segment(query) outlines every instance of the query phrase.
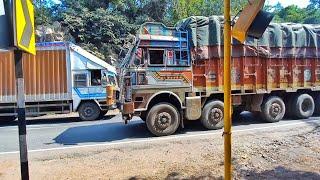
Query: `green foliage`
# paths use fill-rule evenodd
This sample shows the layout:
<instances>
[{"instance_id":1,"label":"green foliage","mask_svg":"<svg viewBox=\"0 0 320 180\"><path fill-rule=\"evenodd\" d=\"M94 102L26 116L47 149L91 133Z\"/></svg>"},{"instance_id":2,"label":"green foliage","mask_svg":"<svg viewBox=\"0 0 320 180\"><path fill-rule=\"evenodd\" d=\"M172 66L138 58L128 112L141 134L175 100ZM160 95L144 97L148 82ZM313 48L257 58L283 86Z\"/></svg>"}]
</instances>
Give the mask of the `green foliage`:
<instances>
[{"instance_id":1,"label":"green foliage","mask_svg":"<svg viewBox=\"0 0 320 180\"><path fill-rule=\"evenodd\" d=\"M51 9L50 4L54 3L51 1L53 0L34 0L35 12L35 24L38 25L44 25L52 23L53 20L51 16Z\"/></svg>"},{"instance_id":2,"label":"green foliage","mask_svg":"<svg viewBox=\"0 0 320 180\"><path fill-rule=\"evenodd\" d=\"M312 24L316 24L320 23L320 9L319 11L320 0L312 0L310 1L310 5L306 8L299 8L298 6L294 5L289 6L284 8L285 7L282 7L280 3L274 6L269 6L265 9L274 13L275 15L274 22L288 22L301 23Z\"/></svg>"},{"instance_id":3,"label":"green foliage","mask_svg":"<svg viewBox=\"0 0 320 180\"><path fill-rule=\"evenodd\" d=\"M56 21L66 28L76 43L100 57L108 61L109 57L118 58L117 55L124 50L124 44L130 41L141 24L147 21L153 21L162 22L168 25L173 25L180 20L187 17L196 15L199 16L223 15L223 0L98 0L60 0L58 5L55 0L34 0L36 16L36 25L49 25ZM282 7L280 3L275 6L265 6L265 10L275 13L274 22L281 22L312 23L320 23L320 0L310 0L310 5L306 8L301 8L294 6ZM248 1L246 0L232 0L232 14L236 15Z\"/></svg>"},{"instance_id":4,"label":"green foliage","mask_svg":"<svg viewBox=\"0 0 320 180\"><path fill-rule=\"evenodd\" d=\"M173 0L172 3L171 22L172 20L174 24L175 23L180 20L186 18L190 16L204 16L219 15L223 15L223 12L224 2L220 0ZM232 14L235 15L240 11L245 3L247 3L247 0L235 0L237 1L232 1Z\"/></svg>"}]
</instances>

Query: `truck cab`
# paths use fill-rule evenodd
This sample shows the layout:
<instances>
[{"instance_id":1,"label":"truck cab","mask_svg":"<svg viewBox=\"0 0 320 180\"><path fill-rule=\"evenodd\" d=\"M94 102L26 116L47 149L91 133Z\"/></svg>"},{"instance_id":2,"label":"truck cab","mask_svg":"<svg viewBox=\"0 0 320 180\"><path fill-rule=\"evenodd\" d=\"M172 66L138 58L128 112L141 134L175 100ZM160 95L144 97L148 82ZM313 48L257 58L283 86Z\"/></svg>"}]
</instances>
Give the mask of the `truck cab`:
<instances>
[{"instance_id":1,"label":"truck cab","mask_svg":"<svg viewBox=\"0 0 320 180\"><path fill-rule=\"evenodd\" d=\"M186 93L192 93L192 70L187 31L181 31L174 28L169 28L162 24L158 23L145 23L141 28L135 46L131 49L123 63L122 73L124 77L119 81L123 81L122 99L123 103L122 114L125 121L130 120L134 115L139 116L144 121L152 115L150 112L156 105L160 105L160 108L169 109L170 113L164 113L160 114L162 122L157 123L149 126L157 126L157 128L149 128L150 131L157 135L165 135L172 134L170 128L176 129L182 120L180 112L184 111L186 105L184 101ZM158 127L159 131L156 130Z\"/></svg>"},{"instance_id":2,"label":"truck cab","mask_svg":"<svg viewBox=\"0 0 320 180\"><path fill-rule=\"evenodd\" d=\"M117 108L116 103L117 96L119 96L119 89L117 79L117 73L115 68L99 58L89 53L81 48L77 46L72 46L70 52L71 70L73 106L73 111L78 111L79 115L82 120L94 120L100 118L107 113L108 110ZM112 101L106 101L105 97L112 95Z\"/></svg>"}]
</instances>

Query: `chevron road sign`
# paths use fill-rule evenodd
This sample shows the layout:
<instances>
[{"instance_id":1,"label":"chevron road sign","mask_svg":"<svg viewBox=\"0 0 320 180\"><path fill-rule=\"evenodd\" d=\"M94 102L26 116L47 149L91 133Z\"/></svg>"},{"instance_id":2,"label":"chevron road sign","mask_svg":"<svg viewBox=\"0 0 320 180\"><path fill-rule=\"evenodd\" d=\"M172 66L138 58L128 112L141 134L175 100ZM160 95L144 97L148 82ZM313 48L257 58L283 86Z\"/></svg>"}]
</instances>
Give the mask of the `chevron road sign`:
<instances>
[{"instance_id":1,"label":"chevron road sign","mask_svg":"<svg viewBox=\"0 0 320 180\"><path fill-rule=\"evenodd\" d=\"M35 37L34 16L34 7L31 0L14 0L14 8L13 6L14 14L14 45L19 48L19 49L24 51L35 55L36 51L35 46Z\"/></svg>"}]
</instances>

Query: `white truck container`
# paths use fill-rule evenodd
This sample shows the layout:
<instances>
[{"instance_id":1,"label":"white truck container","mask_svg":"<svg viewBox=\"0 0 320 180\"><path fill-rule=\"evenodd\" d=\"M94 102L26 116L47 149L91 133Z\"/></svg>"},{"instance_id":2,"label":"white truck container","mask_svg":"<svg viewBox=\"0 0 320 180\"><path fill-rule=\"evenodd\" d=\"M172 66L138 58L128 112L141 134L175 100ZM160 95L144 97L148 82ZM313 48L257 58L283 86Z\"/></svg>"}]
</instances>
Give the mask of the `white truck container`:
<instances>
[{"instance_id":1,"label":"white truck container","mask_svg":"<svg viewBox=\"0 0 320 180\"><path fill-rule=\"evenodd\" d=\"M116 108L115 100L112 104L106 102L107 93L106 86L113 86L114 100L119 96L116 75L116 69L112 66L104 61L86 51L80 47L68 42L51 42L47 43L41 43L37 44L37 56L23 54L23 63L25 87L26 109L27 116L35 116L56 113L62 113L79 112L79 115L82 120L93 120L97 119L103 115L110 109ZM0 51L0 121L11 121L15 119L16 113L16 88L14 68L14 57L12 51Z\"/></svg>"}]
</instances>

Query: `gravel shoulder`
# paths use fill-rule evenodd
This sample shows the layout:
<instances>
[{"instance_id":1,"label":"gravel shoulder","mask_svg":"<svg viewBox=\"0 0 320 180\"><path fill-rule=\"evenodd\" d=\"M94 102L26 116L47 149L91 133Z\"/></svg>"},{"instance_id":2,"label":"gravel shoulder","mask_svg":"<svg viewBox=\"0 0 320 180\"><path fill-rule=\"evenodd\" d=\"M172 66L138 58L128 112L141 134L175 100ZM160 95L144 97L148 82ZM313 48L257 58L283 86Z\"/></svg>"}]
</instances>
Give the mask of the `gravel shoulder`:
<instances>
[{"instance_id":1,"label":"gravel shoulder","mask_svg":"<svg viewBox=\"0 0 320 180\"><path fill-rule=\"evenodd\" d=\"M222 179L223 175L223 138L219 135L211 135L205 138L205 136L153 142L121 145L117 145L113 147L101 147L63 150L63 151L36 152L29 155L29 160L31 179ZM320 179L320 122L293 127L281 128L233 133L233 166L235 179ZM0 179L20 179L19 159L19 155L9 155L5 156L0 156Z\"/></svg>"}]
</instances>

